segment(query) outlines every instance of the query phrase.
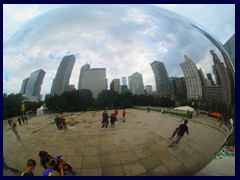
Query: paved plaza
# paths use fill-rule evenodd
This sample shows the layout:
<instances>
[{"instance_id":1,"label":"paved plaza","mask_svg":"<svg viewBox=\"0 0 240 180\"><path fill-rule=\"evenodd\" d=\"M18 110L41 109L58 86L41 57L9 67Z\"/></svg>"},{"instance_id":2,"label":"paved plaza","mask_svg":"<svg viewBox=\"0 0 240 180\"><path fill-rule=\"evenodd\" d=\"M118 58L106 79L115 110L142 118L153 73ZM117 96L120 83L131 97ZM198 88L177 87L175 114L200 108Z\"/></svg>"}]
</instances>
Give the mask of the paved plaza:
<instances>
[{"instance_id":1,"label":"paved plaza","mask_svg":"<svg viewBox=\"0 0 240 180\"><path fill-rule=\"evenodd\" d=\"M220 129L218 124L213 120L206 117L195 117L188 122L190 136L185 134L179 144L172 147L167 147L171 142L169 138L176 127L183 122L182 118L168 115L152 111L148 114L145 110L127 109L126 122L122 122L122 117L119 115L119 121L116 121L115 128L111 128L110 123L108 128L102 128L101 117L102 111L95 111L72 113L63 113L66 119L68 130L58 131L54 122L55 114L50 114L39 116L35 116L29 119L29 125L16 126L22 139L18 141L6 121L4 121L3 137L4 151L4 158L7 165L11 167L16 168L21 172L25 171L27 159L31 158L37 160L37 165L34 174L41 176L44 170L40 164L39 151L46 151L53 156L62 155L65 161L71 164L77 176L133 176L137 175L148 176L183 175L194 175L208 164L213 159L214 155L219 148L228 137L228 129L224 126ZM3 175L18 175L11 172L3 170ZM17 122L16 117L12 121ZM109 114L113 111L109 110Z\"/></svg>"}]
</instances>

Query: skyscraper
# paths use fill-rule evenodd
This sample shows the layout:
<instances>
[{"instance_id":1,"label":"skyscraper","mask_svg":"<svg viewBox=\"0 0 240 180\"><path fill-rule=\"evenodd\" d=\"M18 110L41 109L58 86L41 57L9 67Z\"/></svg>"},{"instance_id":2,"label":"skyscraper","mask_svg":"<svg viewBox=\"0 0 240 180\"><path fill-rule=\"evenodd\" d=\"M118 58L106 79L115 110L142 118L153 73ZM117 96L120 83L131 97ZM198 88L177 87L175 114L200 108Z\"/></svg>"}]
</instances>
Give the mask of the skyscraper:
<instances>
[{"instance_id":1,"label":"skyscraper","mask_svg":"<svg viewBox=\"0 0 240 180\"><path fill-rule=\"evenodd\" d=\"M58 68L57 73L54 80L53 81L51 89L51 96L54 96L55 94L60 95L64 92L69 90L69 81L72 71L73 67L75 63L76 59L74 55L68 55L70 56L65 56L62 60Z\"/></svg>"},{"instance_id":2,"label":"skyscraper","mask_svg":"<svg viewBox=\"0 0 240 180\"><path fill-rule=\"evenodd\" d=\"M127 81L126 77L122 77L122 85L125 86L127 85Z\"/></svg>"},{"instance_id":3,"label":"skyscraper","mask_svg":"<svg viewBox=\"0 0 240 180\"><path fill-rule=\"evenodd\" d=\"M45 71L41 69L38 70L30 74L30 76L26 86L26 89L25 93L26 97L39 97L39 101L41 96L40 97L41 86L45 75Z\"/></svg>"},{"instance_id":4,"label":"skyscraper","mask_svg":"<svg viewBox=\"0 0 240 180\"><path fill-rule=\"evenodd\" d=\"M29 79L30 78L27 78L23 80L20 92L21 94L25 94L27 83Z\"/></svg>"},{"instance_id":5,"label":"skyscraper","mask_svg":"<svg viewBox=\"0 0 240 180\"><path fill-rule=\"evenodd\" d=\"M147 95L152 95L153 90L152 92L152 86L150 85L146 85L147 86L144 86L145 91L146 90Z\"/></svg>"},{"instance_id":6,"label":"skyscraper","mask_svg":"<svg viewBox=\"0 0 240 180\"><path fill-rule=\"evenodd\" d=\"M198 70L201 81L203 87L207 85L207 82L205 77L201 68L198 69L200 70Z\"/></svg>"},{"instance_id":7,"label":"skyscraper","mask_svg":"<svg viewBox=\"0 0 240 180\"><path fill-rule=\"evenodd\" d=\"M214 73L217 85L220 86L222 86L223 99L223 103L224 102L228 104L231 104L232 97L231 96L231 86L230 79L228 75L227 71L224 65L219 59L219 58L216 53L212 50L210 52L213 57L214 66L213 64L214 69Z\"/></svg>"},{"instance_id":8,"label":"skyscraper","mask_svg":"<svg viewBox=\"0 0 240 180\"><path fill-rule=\"evenodd\" d=\"M88 89L92 91L94 99L95 98L97 98L99 93L103 90L107 90L106 89L106 70L105 68L93 68L88 71L84 71L82 78L82 83L81 88L84 89Z\"/></svg>"},{"instance_id":9,"label":"skyscraper","mask_svg":"<svg viewBox=\"0 0 240 180\"><path fill-rule=\"evenodd\" d=\"M234 66L235 68L235 32L228 41L223 45L228 54L229 55Z\"/></svg>"},{"instance_id":10,"label":"skyscraper","mask_svg":"<svg viewBox=\"0 0 240 180\"><path fill-rule=\"evenodd\" d=\"M210 82L211 80L211 85L214 85L214 82L212 78L212 74L211 73L207 73L207 78Z\"/></svg>"},{"instance_id":11,"label":"skyscraper","mask_svg":"<svg viewBox=\"0 0 240 180\"><path fill-rule=\"evenodd\" d=\"M181 63L180 64L181 68L183 72L186 84L187 92L187 99L196 99L203 98L203 92L201 80L198 70L198 69L193 61L185 55L184 56L185 62Z\"/></svg>"},{"instance_id":12,"label":"skyscraper","mask_svg":"<svg viewBox=\"0 0 240 180\"><path fill-rule=\"evenodd\" d=\"M187 92L185 78L183 77L179 77L181 78L174 78L175 92L175 93L177 100L187 99Z\"/></svg>"},{"instance_id":13,"label":"skyscraper","mask_svg":"<svg viewBox=\"0 0 240 180\"><path fill-rule=\"evenodd\" d=\"M173 81L170 80L168 73L165 66L163 62L157 61L155 61L151 63L151 67L153 71L155 79L157 93L161 96L171 96L174 91L174 86Z\"/></svg>"},{"instance_id":14,"label":"skyscraper","mask_svg":"<svg viewBox=\"0 0 240 180\"><path fill-rule=\"evenodd\" d=\"M110 85L110 90L117 91L115 92L121 93L120 79L113 79Z\"/></svg>"},{"instance_id":15,"label":"skyscraper","mask_svg":"<svg viewBox=\"0 0 240 180\"><path fill-rule=\"evenodd\" d=\"M89 64L84 64L86 65L82 66L79 77L78 89L80 90L81 88L82 90L81 85L82 87L82 82L83 74L85 71L89 71L91 67L90 66Z\"/></svg>"},{"instance_id":16,"label":"skyscraper","mask_svg":"<svg viewBox=\"0 0 240 180\"><path fill-rule=\"evenodd\" d=\"M128 81L130 92L132 92L132 94L138 94L136 95L144 94L144 88L142 74L141 74L137 72L135 73L134 73L128 77Z\"/></svg>"}]
</instances>

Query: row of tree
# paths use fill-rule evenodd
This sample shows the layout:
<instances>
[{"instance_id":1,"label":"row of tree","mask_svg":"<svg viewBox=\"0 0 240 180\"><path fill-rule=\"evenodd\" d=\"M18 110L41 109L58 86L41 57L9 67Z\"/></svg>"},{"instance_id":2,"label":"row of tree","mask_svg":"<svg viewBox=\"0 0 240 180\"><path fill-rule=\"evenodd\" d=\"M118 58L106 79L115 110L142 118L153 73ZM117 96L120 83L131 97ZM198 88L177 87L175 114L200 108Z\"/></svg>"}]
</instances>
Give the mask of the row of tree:
<instances>
[{"instance_id":1,"label":"row of tree","mask_svg":"<svg viewBox=\"0 0 240 180\"><path fill-rule=\"evenodd\" d=\"M12 94L14 93L7 95L5 92L3 95L3 117L4 119L13 117L22 115L21 106L23 102L25 106L25 111L35 111L44 103L42 102L33 102L24 100L24 98L21 93L16 94Z\"/></svg>"}]
</instances>

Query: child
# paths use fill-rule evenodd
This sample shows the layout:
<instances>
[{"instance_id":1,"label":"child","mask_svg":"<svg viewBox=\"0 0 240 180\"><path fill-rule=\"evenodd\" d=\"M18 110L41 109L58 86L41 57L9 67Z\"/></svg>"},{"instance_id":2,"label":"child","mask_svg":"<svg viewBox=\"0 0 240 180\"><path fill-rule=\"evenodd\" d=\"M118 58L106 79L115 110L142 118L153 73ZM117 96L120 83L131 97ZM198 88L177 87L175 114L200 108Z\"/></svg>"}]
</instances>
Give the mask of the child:
<instances>
[{"instance_id":1,"label":"child","mask_svg":"<svg viewBox=\"0 0 240 180\"><path fill-rule=\"evenodd\" d=\"M179 129L180 128L176 128L173 132L171 138L170 136L169 140L173 140L171 139L174 138L176 135Z\"/></svg>"},{"instance_id":2,"label":"child","mask_svg":"<svg viewBox=\"0 0 240 180\"><path fill-rule=\"evenodd\" d=\"M112 113L110 117L111 127L112 128L114 128L114 124L116 120L116 117L114 113Z\"/></svg>"},{"instance_id":3,"label":"child","mask_svg":"<svg viewBox=\"0 0 240 180\"><path fill-rule=\"evenodd\" d=\"M53 167L54 166L51 166L49 162L46 162L45 165L47 169L45 169L44 173L43 171L43 176L52 176L53 170L52 171Z\"/></svg>"},{"instance_id":4,"label":"child","mask_svg":"<svg viewBox=\"0 0 240 180\"><path fill-rule=\"evenodd\" d=\"M20 140L20 135L19 135L17 130L16 127L16 123L13 123L12 127L13 131L15 134L17 139Z\"/></svg>"},{"instance_id":5,"label":"child","mask_svg":"<svg viewBox=\"0 0 240 180\"><path fill-rule=\"evenodd\" d=\"M36 164L36 161L32 159L28 159L27 163L27 167L26 171L22 173L22 176L34 176L33 172L35 168Z\"/></svg>"}]
</instances>

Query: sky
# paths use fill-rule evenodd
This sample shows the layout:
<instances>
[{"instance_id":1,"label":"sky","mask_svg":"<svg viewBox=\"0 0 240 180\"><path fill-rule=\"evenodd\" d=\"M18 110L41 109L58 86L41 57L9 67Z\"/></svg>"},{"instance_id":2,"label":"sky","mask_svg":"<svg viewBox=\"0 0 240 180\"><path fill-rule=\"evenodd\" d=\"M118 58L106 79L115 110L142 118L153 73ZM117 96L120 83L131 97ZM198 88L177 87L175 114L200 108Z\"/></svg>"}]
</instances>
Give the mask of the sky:
<instances>
[{"instance_id":1,"label":"sky","mask_svg":"<svg viewBox=\"0 0 240 180\"><path fill-rule=\"evenodd\" d=\"M42 87L41 94L45 94L50 92L52 81L55 76L58 66L64 55L74 54L77 59L71 76L70 83L78 87L78 80L80 69L85 63L91 63L92 68L103 67L107 67L107 74L108 82L115 78L127 77L137 71L143 74L144 85L151 84L155 90L155 84L153 74L149 64L154 60L165 60L165 64L169 72L169 76L177 76L181 74L180 68L175 65L180 63L184 52L194 60L198 67L202 67L205 74L211 70L211 65L205 67L206 62L210 62L207 54L212 47L208 44L207 40L192 31L185 22L178 24L178 17L167 12L158 13L156 9L158 6L169 10L196 22L207 29L216 38L224 44L235 32L235 5L222 4L198 4L171 4L153 5L153 7L133 8L126 6L111 9L107 6L99 10L98 7L93 8L90 6L81 9L81 16L74 7L72 12L67 14L61 13L66 11L65 5L30 5L7 5L3 5L3 35L4 39L3 72L3 92L10 93L19 93L23 79L29 77L30 73L38 69L43 68L46 72ZM196 44L196 48L191 48L191 44ZM63 7L61 10L53 10Z\"/></svg>"}]
</instances>

